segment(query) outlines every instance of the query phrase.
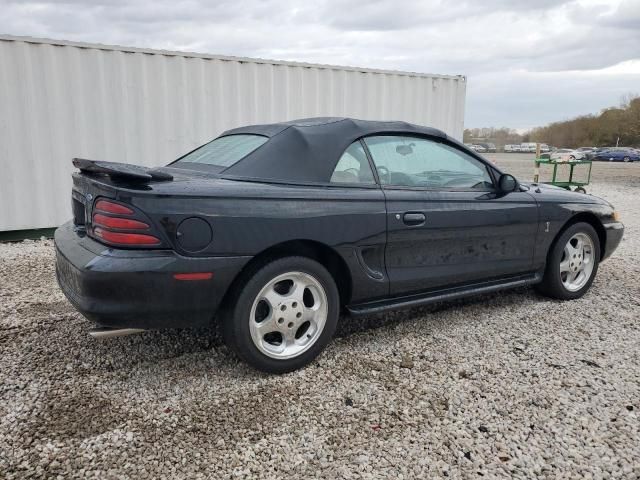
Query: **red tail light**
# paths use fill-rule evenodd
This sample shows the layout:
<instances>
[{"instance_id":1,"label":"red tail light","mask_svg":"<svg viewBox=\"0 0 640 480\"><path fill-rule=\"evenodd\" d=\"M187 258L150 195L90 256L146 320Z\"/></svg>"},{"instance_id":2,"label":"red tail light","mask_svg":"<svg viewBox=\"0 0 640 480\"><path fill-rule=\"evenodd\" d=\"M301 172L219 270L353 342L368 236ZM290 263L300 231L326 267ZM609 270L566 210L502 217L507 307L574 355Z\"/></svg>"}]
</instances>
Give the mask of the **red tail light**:
<instances>
[{"instance_id":1,"label":"red tail light","mask_svg":"<svg viewBox=\"0 0 640 480\"><path fill-rule=\"evenodd\" d=\"M111 244L124 245L132 245L155 246L160 245L161 241L157 238L151 235L131 233L114 232L97 227L92 230L95 236Z\"/></svg>"},{"instance_id":2,"label":"red tail light","mask_svg":"<svg viewBox=\"0 0 640 480\"><path fill-rule=\"evenodd\" d=\"M134 210L130 208L120 204L104 200L98 200L95 205L95 209L104 212L113 214L124 215L134 215Z\"/></svg>"},{"instance_id":3,"label":"red tail light","mask_svg":"<svg viewBox=\"0 0 640 480\"><path fill-rule=\"evenodd\" d=\"M163 243L158 237L152 234L153 230L142 213L132 207L104 199L98 199L95 204L92 219L92 226L89 230L89 234L103 243L116 246L148 247L159 246Z\"/></svg>"},{"instance_id":4,"label":"red tail light","mask_svg":"<svg viewBox=\"0 0 640 480\"><path fill-rule=\"evenodd\" d=\"M106 216L98 213L93 215L93 224L108 228L116 229L135 230L144 230L149 229L149 224L136 220L124 218Z\"/></svg>"}]
</instances>

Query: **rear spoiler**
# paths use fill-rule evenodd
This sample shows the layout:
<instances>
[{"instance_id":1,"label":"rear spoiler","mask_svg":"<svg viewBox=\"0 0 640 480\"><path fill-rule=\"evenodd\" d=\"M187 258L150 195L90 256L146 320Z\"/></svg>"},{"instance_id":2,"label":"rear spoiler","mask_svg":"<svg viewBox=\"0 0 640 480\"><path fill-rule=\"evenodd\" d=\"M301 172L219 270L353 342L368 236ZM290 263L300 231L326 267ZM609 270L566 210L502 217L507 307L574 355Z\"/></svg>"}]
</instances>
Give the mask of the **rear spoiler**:
<instances>
[{"instance_id":1,"label":"rear spoiler","mask_svg":"<svg viewBox=\"0 0 640 480\"><path fill-rule=\"evenodd\" d=\"M93 160L78 158L73 158L72 164L82 172L109 176L115 180L123 180L140 183L148 183L152 181L173 181L173 176L159 170L130 164Z\"/></svg>"}]
</instances>

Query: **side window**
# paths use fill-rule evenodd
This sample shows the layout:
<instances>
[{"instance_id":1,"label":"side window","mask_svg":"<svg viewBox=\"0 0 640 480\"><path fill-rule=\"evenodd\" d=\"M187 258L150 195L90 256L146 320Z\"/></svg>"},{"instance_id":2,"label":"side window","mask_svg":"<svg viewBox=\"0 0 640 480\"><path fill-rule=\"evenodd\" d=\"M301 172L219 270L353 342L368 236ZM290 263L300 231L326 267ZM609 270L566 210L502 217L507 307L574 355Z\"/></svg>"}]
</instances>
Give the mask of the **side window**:
<instances>
[{"instance_id":1,"label":"side window","mask_svg":"<svg viewBox=\"0 0 640 480\"><path fill-rule=\"evenodd\" d=\"M331 183L371 184L375 183L372 171L363 147L360 141L356 141L347 148L339 160L330 179Z\"/></svg>"},{"instance_id":2,"label":"side window","mask_svg":"<svg viewBox=\"0 0 640 480\"><path fill-rule=\"evenodd\" d=\"M492 180L485 164L461 151L442 143L415 137L399 136L374 136L365 138L365 142L371 154L382 184L434 188L469 189L489 190L493 188Z\"/></svg>"}]
</instances>

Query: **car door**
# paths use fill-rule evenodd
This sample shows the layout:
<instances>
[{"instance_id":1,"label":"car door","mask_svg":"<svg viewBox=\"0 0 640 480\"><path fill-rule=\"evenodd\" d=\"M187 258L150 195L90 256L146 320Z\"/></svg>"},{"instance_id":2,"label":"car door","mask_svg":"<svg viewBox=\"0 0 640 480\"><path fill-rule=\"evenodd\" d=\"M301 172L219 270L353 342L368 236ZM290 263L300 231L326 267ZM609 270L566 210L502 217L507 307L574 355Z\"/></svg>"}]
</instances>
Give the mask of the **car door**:
<instances>
[{"instance_id":1,"label":"car door","mask_svg":"<svg viewBox=\"0 0 640 480\"><path fill-rule=\"evenodd\" d=\"M374 300L386 297L389 291L387 278L384 265L384 251L386 244L386 205L383 192L377 184L363 143L358 139L345 150L335 166L330 179L330 189L324 188L326 196L329 192L343 199L342 203L331 206L322 214L331 220L324 223L325 227L322 232L312 237L318 239L325 237L329 239L325 242L333 247L343 258L349 270L351 278L350 301L356 303Z\"/></svg>"},{"instance_id":2,"label":"car door","mask_svg":"<svg viewBox=\"0 0 640 480\"><path fill-rule=\"evenodd\" d=\"M386 198L387 214L387 243L385 251L385 261L392 295L408 294L450 286L462 285L492 279L498 279L530 272L532 268L535 241L538 229L538 208L534 198L526 192L516 191L505 194L497 192L491 170L487 165L456 146L440 139L398 135L379 135L365 138L365 144L376 168Z\"/></svg>"}]
</instances>

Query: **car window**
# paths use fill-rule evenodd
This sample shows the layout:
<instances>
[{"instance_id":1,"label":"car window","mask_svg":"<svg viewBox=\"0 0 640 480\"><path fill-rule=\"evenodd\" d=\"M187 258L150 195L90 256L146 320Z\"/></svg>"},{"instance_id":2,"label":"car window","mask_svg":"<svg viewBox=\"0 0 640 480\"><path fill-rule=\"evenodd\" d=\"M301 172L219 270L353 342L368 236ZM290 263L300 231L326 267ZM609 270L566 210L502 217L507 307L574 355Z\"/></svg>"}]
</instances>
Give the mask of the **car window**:
<instances>
[{"instance_id":1,"label":"car window","mask_svg":"<svg viewBox=\"0 0 640 480\"><path fill-rule=\"evenodd\" d=\"M268 141L268 138L260 135L246 134L238 134L219 137L184 156L175 163L194 163L212 165L223 167L228 167L234 164L249 154Z\"/></svg>"},{"instance_id":2,"label":"car window","mask_svg":"<svg viewBox=\"0 0 640 480\"><path fill-rule=\"evenodd\" d=\"M337 163L330 180L331 183L351 183L374 184L375 182L370 165L363 147L360 141L356 141L347 148Z\"/></svg>"},{"instance_id":3,"label":"car window","mask_svg":"<svg viewBox=\"0 0 640 480\"><path fill-rule=\"evenodd\" d=\"M442 143L415 137L399 136L374 136L365 138L365 142L370 152L382 184L425 187L430 188L474 189L487 190L493 188L492 181L485 164L461 151Z\"/></svg>"}]
</instances>

